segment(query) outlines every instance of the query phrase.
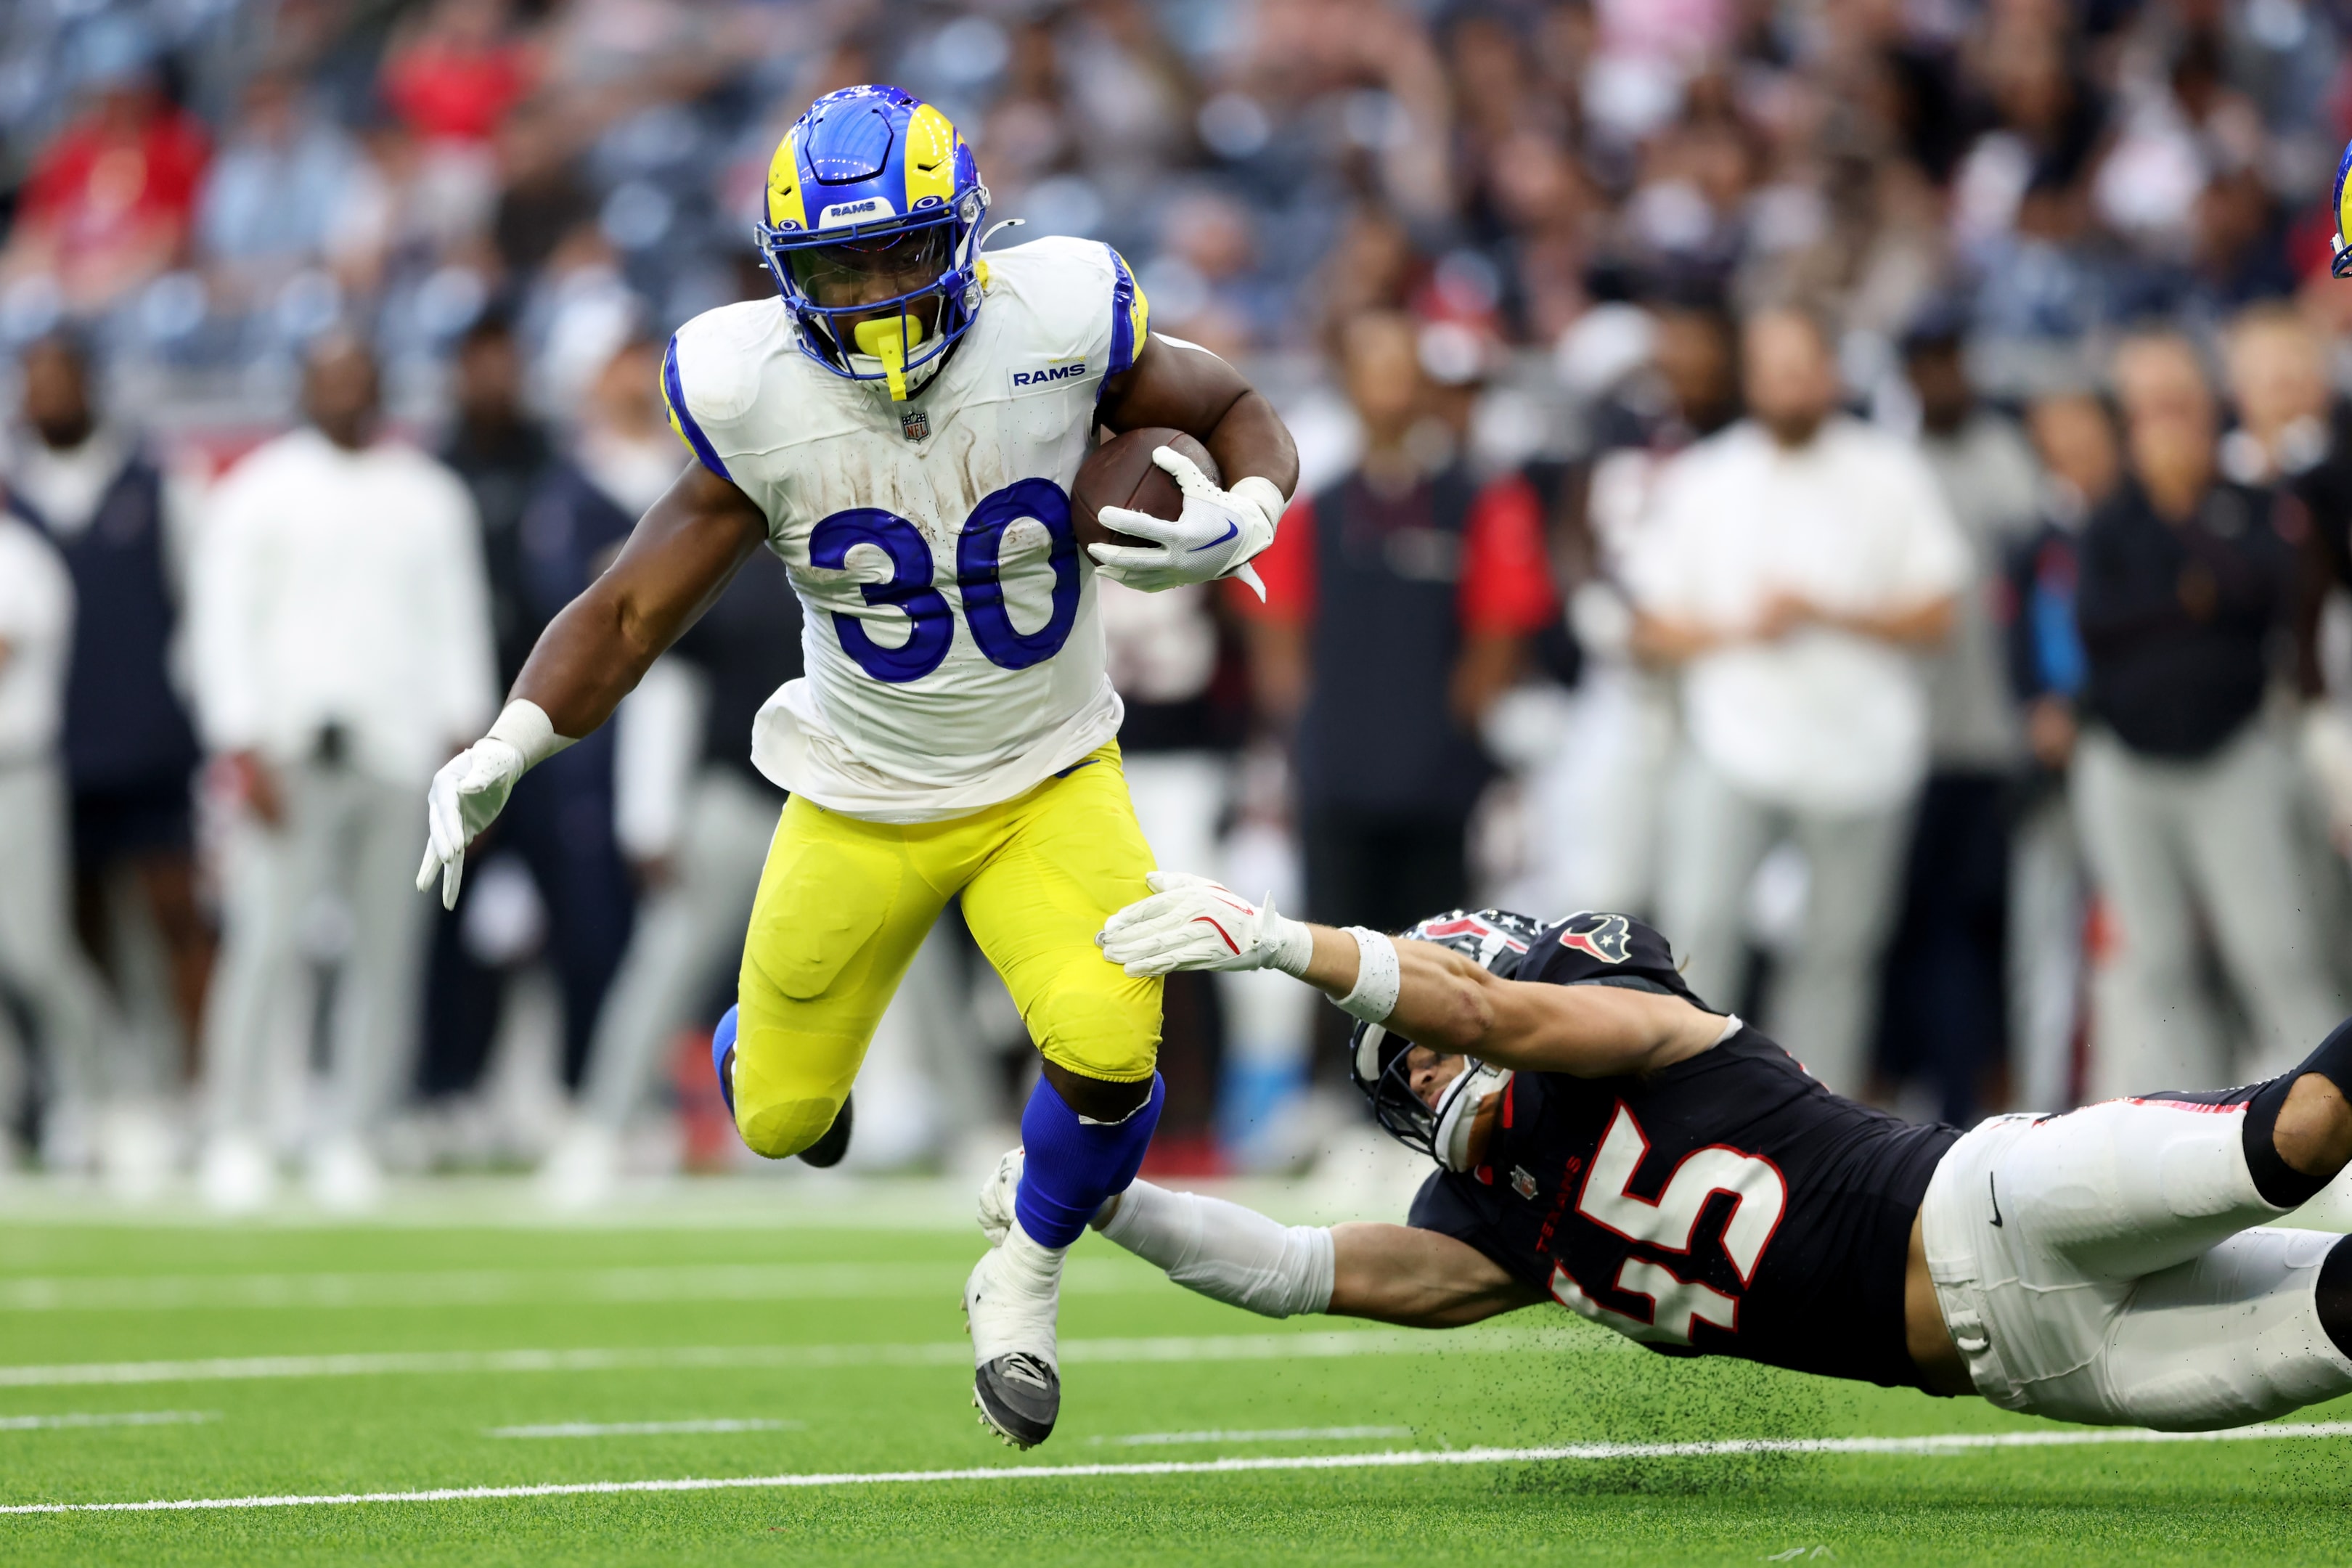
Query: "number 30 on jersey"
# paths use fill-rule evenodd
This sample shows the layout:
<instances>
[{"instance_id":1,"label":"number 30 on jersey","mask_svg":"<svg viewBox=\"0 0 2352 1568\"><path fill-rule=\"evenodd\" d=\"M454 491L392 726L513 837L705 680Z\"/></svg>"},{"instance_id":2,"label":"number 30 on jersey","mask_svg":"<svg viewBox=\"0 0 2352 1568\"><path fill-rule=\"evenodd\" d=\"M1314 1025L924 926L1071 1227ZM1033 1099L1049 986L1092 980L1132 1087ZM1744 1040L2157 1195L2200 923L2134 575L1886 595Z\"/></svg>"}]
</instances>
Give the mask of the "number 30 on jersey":
<instances>
[{"instance_id":1,"label":"number 30 on jersey","mask_svg":"<svg viewBox=\"0 0 2352 1568\"><path fill-rule=\"evenodd\" d=\"M1080 586L1078 561L1067 495L1051 480L1033 478L1017 481L983 498L966 520L957 540L957 583L972 640L987 658L1003 668L1018 671L1051 658L1065 644L1076 620ZM953 640L953 611L935 584L930 546L914 523L881 509L859 508L835 513L818 523L810 535L810 564L819 569L840 570L853 546L865 542L879 548L893 564L889 579L860 585L866 604L898 608L908 618L908 636L896 647L875 641L858 617L836 613L832 618L842 647L870 677L897 685L916 681L931 673L945 659ZM1050 616L1039 629L1024 634L1016 629L1006 605L1001 574L1003 537L1013 522L1033 519L1046 530L1054 580Z\"/></svg>"}]
</instances>

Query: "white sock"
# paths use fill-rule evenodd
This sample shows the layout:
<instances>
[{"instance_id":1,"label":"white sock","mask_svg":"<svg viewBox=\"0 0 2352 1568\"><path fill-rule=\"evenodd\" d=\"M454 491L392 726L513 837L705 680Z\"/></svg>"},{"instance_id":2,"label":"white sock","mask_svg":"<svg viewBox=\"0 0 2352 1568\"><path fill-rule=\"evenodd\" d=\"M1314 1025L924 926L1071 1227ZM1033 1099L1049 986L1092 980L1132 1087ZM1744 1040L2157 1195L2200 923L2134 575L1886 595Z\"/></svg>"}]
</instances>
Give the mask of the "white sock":
<instances>
[{"instance_id":1,"label":"white sock","mask_svg":"<svg viewBox=\"0 0 2352 1568\"><path fill-rule=\"evenodd\" d=\"M1002 1248L1005 1255L1004 1276L1037 1294L1049 1296L1056 1291L1068 1248L1048 1247L1031 1237L1014 1217Z\"/></svg>"},{"instance_id":2,"label":"white sock","mask_svg":"<svg viewBox=\"0 0 2352 1568\"><path fill-rule=\"evenodd\" d=\"M976 1366L1013 1352L1037 1356L1057 1368L1058 1285L1066 1249L1045 1247L1025 1233L1015 1219L1003 1243L982 1257L967 1289L967 1312ZM971 1295L976 1289L980 1299L975 1309Z\"/></svg>"}]
</instances>

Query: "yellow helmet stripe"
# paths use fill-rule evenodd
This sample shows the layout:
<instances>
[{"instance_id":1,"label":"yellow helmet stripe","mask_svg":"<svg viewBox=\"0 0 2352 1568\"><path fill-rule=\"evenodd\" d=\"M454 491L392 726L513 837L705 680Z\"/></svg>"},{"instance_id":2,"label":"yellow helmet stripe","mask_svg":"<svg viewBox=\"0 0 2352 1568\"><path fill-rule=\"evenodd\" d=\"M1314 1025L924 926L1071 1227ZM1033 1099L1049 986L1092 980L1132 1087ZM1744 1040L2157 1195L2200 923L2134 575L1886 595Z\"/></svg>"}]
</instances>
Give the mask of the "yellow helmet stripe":
<instances>
[{"instance_id":1,"label":"yellow helmet stripe","mask_svg":"<svg viewBox=\"0 0 2352 1568\"><path fill-rule=\"evenodd\" d=\"M806 229L808 223L797 163L796 130L788 132L775 152L769 167L767 182L768 221L772 226Z\"/></svg>"},{"instance_id":2,"label":"yellow helmet stripe","mask_svg":"<svg viewBox=\"0 0 2352 1568\"><path fill-rule=\"evenodd\" d=\"M918 105L908 120L905 176L907 210L912 212L925 196L936 196L943 204L953 199L958 134L950 121L937 108L928 103Z\"/></svg>"}]
</instances>

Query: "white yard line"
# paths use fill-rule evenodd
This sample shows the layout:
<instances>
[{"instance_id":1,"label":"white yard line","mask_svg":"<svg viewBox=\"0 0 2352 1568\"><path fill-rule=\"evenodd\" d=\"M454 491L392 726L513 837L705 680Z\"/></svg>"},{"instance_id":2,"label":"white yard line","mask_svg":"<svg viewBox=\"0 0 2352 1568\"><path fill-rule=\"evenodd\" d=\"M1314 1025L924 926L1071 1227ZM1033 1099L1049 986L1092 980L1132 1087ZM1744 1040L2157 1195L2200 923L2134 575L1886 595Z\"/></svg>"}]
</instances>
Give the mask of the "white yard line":
<instances>
[{"instance_id":1,"label":"white yard line","mask_svg":"<svg viewBox=\"0 0 2352 1568\"><path fill-rule=\"evenodd\" d=\"M801 1430L804 1422L758 1418L714 1418L680 1420L610 1423L564 1423L487 1428L484 1435L496 1438L527 1439L716 1434Z\"/></svg>"},{"instance_id":2,"label":"white yard line","mask_svg":"<svg viewBox=\"0 0 2352 1568\"><path fill-rule=\"evenodd\" d=\"M232 1510L745 1489L771 1489L884 1484L923 1484L1538 1463L1774 1454L1941 1457L1976 1450L2054 1447L2328 1438L2352 1436L2352 1422L2252 1427L2216 1433L2162 1433L2132 1429L1808 1439L1755 1439L1649 1444L1602 1443L1550 1447L1220 1458L1213 1460L834 1473L454 1488L405 1491L70 1503L48 1502L0 1505L0 1515Z\"/></svg>"},{"instance_id":3,"label":"white yard line","mask_svg":"<svg viewBox=\"0 0 2352 1568\"><path fill-rule=\"evenodd\" d=\"M107 1427L170 1426L209 1423L220 1419L219 1412L177 1411L81 1413L0 1416L0 1432Z\"/></svg>"},{"instance_id":4,"label":"white yard line","mask_svg":"<svg viewBox=\"0 0 2352 1568\"><path fill-rule=\"evenodd\" d=\"M971 1347L961 1340L929 1342L782 1346L778 1345L377 1352L142 1362L0 1366L0 1388L428 1374L468 1374L676 1369L797 1370L878 1365L921 1366L969 1363ZM1061 1343L1060 1360L1079 1363L1181 1363L1343 1358L1385 1354L1591 1349L1631 1343L1611 1336L1493 1331L1455 1332L1368 1331L1252 1335L1073 1340Z\"/></svg>"},{"instance_id":5,"label":"white yard line","mask_svg":"<svg viewBox=\"0 0 2352 1568\"><path fill-rule=\"evenodd\" d=\"M534 1302L655 1303L674 1301L840 1299L958 1291L970 1269L964 1264L867 1263L788 1265L695 1265L587 1269L496 1269L199 1275L0 1277L0 1312L26 1312L210 1309L434 1308ZM1162 1274L1141 1264L1109 1258L1079 1258L1066 1263L1063 1289L1076 1295L1131 1292L1161 1288Z\"/></svg>"},{"instance_id":6,"label":"white yard line","mask_svg":"<svg viewBox=\"0 0 2352 1568\"><path fill-rule=\"evenodd\" d=\"M1402 1426L1329 1426L1250 1430L1213 1430L1135 1434L1120 1436L1098 1436L1088 1438L1090 1445L1131 1446L1167 1446L1235 1442L1270 1442L1317 1439L1366 1439L1412 1436L1412 1428Z\"/></svg>"}]
</instances>

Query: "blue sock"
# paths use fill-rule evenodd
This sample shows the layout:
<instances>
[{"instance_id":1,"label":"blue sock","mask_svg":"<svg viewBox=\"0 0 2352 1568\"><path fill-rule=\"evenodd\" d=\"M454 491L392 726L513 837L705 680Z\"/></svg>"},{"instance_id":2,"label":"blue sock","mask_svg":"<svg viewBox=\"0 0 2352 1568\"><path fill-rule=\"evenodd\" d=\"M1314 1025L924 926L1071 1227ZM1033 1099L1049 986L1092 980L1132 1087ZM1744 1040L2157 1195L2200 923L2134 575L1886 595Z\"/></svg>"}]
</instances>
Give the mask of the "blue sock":
<instances>
[{"instance_id":1,"label":"blue sock","mask_svg":"<svg viewBox=\"0 0 2352 1568\"><path fill-rule=\"evenodd\" d=\"M1015 1213L1024 1232L1047 1247L1066 1247L1076 1239L1105 1200L1133 1183L1158 1121L1164 1100L1164 1083L1155 1074L1149 1100L1121 1122L1103 1123L1083 1121L1047 1080L1041 1079L1025 1107L1021 1126L1026 1163L1015 1199Z\"/></svg>"},{"instance_id":2,"label":"blue sock","mask_svg":"<svg viewBox=\"0 0 2352 1568\"><path fill-rule=\"evenodd\" d=\"M714 1029L711 1041L712 1058L720 1092L731 1117L734 1111L731 1078L731 1061L739 1029L739 1006L730 1005Z\"/></svg>"}]
</instances>

